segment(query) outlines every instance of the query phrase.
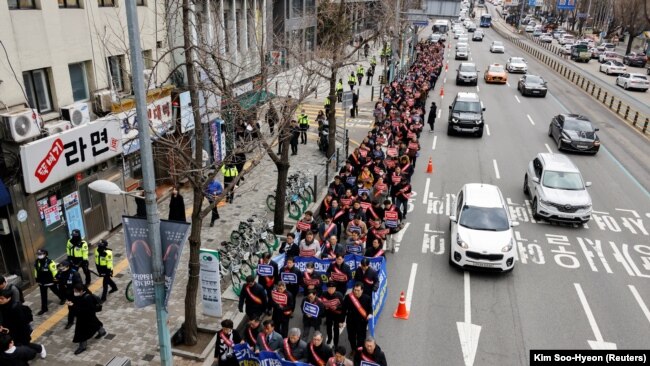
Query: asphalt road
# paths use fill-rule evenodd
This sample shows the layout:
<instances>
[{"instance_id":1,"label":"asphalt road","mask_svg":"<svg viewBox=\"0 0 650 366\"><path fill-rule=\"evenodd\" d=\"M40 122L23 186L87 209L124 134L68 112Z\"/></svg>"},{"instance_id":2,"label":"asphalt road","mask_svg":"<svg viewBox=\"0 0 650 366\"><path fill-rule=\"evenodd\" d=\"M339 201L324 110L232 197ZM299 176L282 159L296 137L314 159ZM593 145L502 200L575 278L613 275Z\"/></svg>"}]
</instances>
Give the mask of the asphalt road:
<instances>
[{"instance_id":1,"label":"asphalt road","mask_svg":"<svg viewBox=\"0 0 650 366\"><path fill-rule=\"evenodd\" d=\"M647 348L650 335L650 285L650 148L647 140L584 93L506 41L506 54L489 54L489 44L500 37L488 28L484 42L470 42L471 56L481 71L478 87L454 86L455 70L459 62L450 59L442 101L439 83L429 101L435 100L441 113L434 134L424 132L421 137L422 148L412 183L415 193L408 219L409 225L400 237L398 253L388 256L389 293L385 310L379 320L377 342L386 352L390 365L527 365L529 349L614 347L621 349ZM599 128L603 149L595 156L570 155L587 181L594 182L590 190L595 210L592 220L587 225L576 227L532 221L529 202L521 190L527 163L539 152L558 152L555 143L546 135L552 115L568 111L588 115ZM511 274L466 273L449 266L449 215L451 202L462 185L471 181L498 185L508 201L513 218L522 224L515 230L518 247L518 260ZM446 136L448 106L458 91L477 91L486 108L485 116L489 131L482 138ZM509 56L523 56L528 60L529 72L541 75L549 82L549 95L545 98L521 97L516 89L517 75L509 74L509 85L485 85L481 74L489 63L505 63ZM391 317L397 305L400 291L406 291L410 317L407 321ZM431 155L435 170L433 174L425 174L426 162Z\"/></svg>"}]
</instances>

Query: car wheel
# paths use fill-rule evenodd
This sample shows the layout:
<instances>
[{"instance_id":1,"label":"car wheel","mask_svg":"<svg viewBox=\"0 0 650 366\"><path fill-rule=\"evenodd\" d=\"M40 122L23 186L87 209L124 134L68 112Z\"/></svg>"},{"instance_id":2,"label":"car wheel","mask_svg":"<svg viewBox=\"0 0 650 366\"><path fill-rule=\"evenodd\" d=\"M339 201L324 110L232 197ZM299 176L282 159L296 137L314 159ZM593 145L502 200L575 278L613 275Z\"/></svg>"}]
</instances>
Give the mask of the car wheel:
<instances>
[{"instance_id":1,"label":"car wheel","mask_svg":"<svg viewBox=\"0 0 650 366\"><path fill-rule=\"evenodd\" d=\"M530 192L527 181L528 178L527 175L525 175L523 187L523 191L526 196L530 196Z\"/></svg>"},{"instance_id":2,"label":"car wheel","mask_svg":"<svg viewBox=\"0 0 650 366\"><path fill-rule=\"evenodd\" d=\"M540 214L538 212L537 202L537 198L536 197L533 201L532 206L532 212L533 218L537 221L541 220L542 218Z\"/></svg>"},{"instance_id":3,"label":"car wheel","mask_svg":"<svg viewBox=\"0 0 650 366\"><path fill-rule=\"evenodd\" d=\"M548 136L551 137L552 137L552 125L549 125Z\"/></svg>"},{"instance_id":4,"label":"car wheel","mask_svg":"<svg viewBox=\"0 0 650 366\"><path fill-rule=\"evenodd\" d=\"M626 82L623 87L624 87L625 90L628 90L629 87L627 82Z\"/></svg>"},{"instance_id":5,"label":"car wheel","mask_svg":"<svg viewBox=\"0 0 650 366\"><path fill-rule=\"evenodd\" d=\"M609 69L606 69L605 73L607 73L605 74L609 76L610 74Z\"/></svg>"},{"instance_id":6,"label":"car wheel","mask_svg":"<svg viewBox=\"0 0 650 366\"><path fill-rule=\"evenodd\" d=\"M451 124L449 124L447 130L447 135L449 136L453 135L453 131L454 133L452 126L451 128Z\"/></svg>"}]
</instances>

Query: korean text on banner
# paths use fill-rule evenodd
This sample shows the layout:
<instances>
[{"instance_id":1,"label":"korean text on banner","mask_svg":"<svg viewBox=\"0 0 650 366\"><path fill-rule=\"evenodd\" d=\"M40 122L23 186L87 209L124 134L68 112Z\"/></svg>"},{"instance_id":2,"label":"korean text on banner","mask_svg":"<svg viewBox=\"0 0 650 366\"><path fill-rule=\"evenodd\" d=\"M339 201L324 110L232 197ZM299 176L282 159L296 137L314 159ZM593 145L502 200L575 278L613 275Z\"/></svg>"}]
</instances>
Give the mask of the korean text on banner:
<instances>
[{"instance_id":1,"label":"korean text on banner","mask_svg":"<svg viewBox=\"0 0 650 366\"><path fill-rule=\"evenodd\" d=\"M146 219L124 216L122 217L127 257L130 266L135 297L135 307L141 308L155 303L154 294L154 284L152 254L152 244L148 240L148 224ZM167 306L175 276L177 266L181 256L183 247L189 235L190 224L173 221L161 220L160 225L161 246L163 258L163 267L165 279L166 296L164 305Z\"/></svg>"},{"instance_id":2,"label":"korean text on banner","mask_svg":"<svg viewBox=\"0 0 650 366\"><path fill-rule=\"evenodd\" d=\"M369 332L374 338L375 332L376 322L384 307L388 289L387 283L386 262L384 257L380 257L376 258L370 258L370 266L378 271L378 279L379 283L378 290L374 292L372 296L373 316L369 324Z\"/></svg>"},{"instance_id":3,"label":"korean text on banner","mask_svg":"<svg viewBox=\"0 0 650 366\"><path fill-rule=\"evenodd\" d=\"M222 308L219 263L220 259L218 251L209 249L201 248L200 251L200 279L202 294L202 302L203 314L215 317L222 317Z\"/></svg>"},{"instance_id":4,"label":"korean text on banner","mask_svg":"<svg viewBox=\"0 0 650 366\"><path fill-rule=\"evenodd\" d=\"M557 5L557 9L560 10L574 10L575 8L575 0L558 0Z\"/></svg>"},{"instance_id":5,"label":"korean text on banner","mask_svg":"<svg viewBox=\"0 0 650 366\"><path fill-rule=\"evenodd\" d=\"M280 357L276 352L262 351L257 354L255 354L248 344L244 343L245 344L238 344L233 347L235 355L240 365L251 366L308 366L310 365L302 362L294 362L283 360Z\"/></svg>"}]
</instances>

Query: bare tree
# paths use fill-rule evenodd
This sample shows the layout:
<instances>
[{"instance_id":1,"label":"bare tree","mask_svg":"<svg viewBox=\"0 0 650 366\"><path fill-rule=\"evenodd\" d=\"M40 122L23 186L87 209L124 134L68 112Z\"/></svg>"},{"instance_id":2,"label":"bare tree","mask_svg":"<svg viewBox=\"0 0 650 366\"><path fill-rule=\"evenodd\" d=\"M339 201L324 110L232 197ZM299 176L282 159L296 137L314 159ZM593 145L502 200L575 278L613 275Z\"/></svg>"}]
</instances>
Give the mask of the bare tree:
<instances>
[{"instance_id":1,"label":"bare tree","mask_svg":"<svg viewBox=\"0 0 650 366\"><path fill-rule=\"evenodd\" d=\"M631 51L633 40L636 37L644 31L647 30L650 24L645 15L648 0L624 0L614 2L614 23L622 29L623 31L628 33L627 43L625 53L627 54Z\"/></svg>"}]
</instances>

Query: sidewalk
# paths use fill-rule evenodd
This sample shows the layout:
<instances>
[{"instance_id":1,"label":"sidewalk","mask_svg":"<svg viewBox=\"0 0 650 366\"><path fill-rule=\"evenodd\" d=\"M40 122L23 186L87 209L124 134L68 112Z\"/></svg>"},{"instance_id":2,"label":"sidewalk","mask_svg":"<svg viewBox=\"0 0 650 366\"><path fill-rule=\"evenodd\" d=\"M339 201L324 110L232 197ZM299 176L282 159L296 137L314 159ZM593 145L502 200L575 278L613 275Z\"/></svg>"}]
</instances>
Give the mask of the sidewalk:
<instances>
[{"instance_id":1,"label":"sidewalk","mask_svg":"<svg viewBox=\"0 0 650 366\"><path fill-rule=\"evenodd\" d=\"M75 329L64 330L67 319L67 307L59 305L53 294L49 294L49 312L40 317L35 315L33 341L44 344L48 353L46 360L33 360L32 365L60 365L73 366L104 365L116 355L131 359L132 365L160 365L154 306L138 310L124 297L124 290L130 278L128 266L124 253L122 228L109 234L106 239L114 253L115 281L120 291L109 296L102 312L98 314L108 333L102 340L89 340L87 351L77 356L73 353L77 345L71 342ZM265 203L266 196L274 191L276 183L276 168L266 154L260 164L251 172L235 192L234 203L219 207L220 219L213 228L209 228L209 216L203 221L202 234L203 248L218 249L220 242L228 239L232 230L236 228L239 222L254 214L272 220L272 215ZM170 333L175 332L183 322L185 289L188 278L187 266L189 255L189 244L185 245L178 269L172 295L168 303ZM290 156L290 174L300 170L312 176L323 169L325 160L316 143L316 129L310 129L308 145L299 145L297 157ZM372 109L375 103L370 101L370 86L365 86L365 79L361 89L359 106L364 118L372 119ZM201 315L200 289L197 298L197 320L200 327L217 330L221 319ZM40 293L34 287L25 296L26 303L36 313L40 308ZM223 297L223 318L234 317L237 313L237 302ZM187 186L180 190L184 198L187 217L191 216L192 192ZM159 205L160 218L167 219L169 202L166 197ZM101 280L94 276L90 289L96 294L101 293ZM174 365L199 365L199 363L174 356ZM360 128L351 131L351 139L365 137L365 131ZM324 176L319 176L319 187L326 187ZM368 67L368 61L364 61L364 67ZM338 122L342 129L342 117ZM375 83L379 78L375 75Z\"/></svg>"}]
</instances>

